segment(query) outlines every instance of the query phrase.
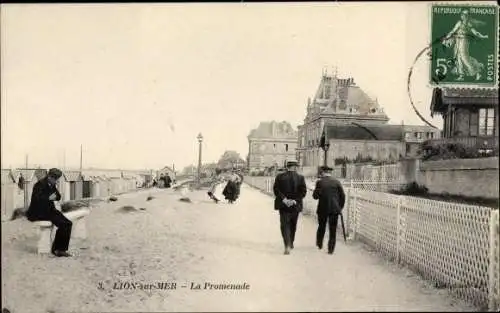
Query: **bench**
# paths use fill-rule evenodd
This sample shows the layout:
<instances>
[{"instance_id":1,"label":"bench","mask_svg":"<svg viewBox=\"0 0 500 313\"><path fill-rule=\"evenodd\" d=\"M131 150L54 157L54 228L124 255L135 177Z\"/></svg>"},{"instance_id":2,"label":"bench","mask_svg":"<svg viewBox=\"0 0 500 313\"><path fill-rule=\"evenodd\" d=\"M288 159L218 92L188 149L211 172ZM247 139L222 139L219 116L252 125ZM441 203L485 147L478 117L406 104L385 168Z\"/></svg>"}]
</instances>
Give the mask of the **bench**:
<instances>
[{"instance_id":1,"label":"bench","mask_svg":"<svg viewBox=\"0 0 500 313\"><path fill-rule=\"evenodd\" d=\"M35 223L39 230L39 237L37 249L39 255L40 254L48 253L51 251L52 239L55 234L56 227L49 221L37 221ZM87 209L80 209L78 210L72 211L64 214L65 217L72 221L73 224L72 229L72 238L86 239L87 235L86 229L85 218L91 211Z\"/></svg>"}]
</instances>

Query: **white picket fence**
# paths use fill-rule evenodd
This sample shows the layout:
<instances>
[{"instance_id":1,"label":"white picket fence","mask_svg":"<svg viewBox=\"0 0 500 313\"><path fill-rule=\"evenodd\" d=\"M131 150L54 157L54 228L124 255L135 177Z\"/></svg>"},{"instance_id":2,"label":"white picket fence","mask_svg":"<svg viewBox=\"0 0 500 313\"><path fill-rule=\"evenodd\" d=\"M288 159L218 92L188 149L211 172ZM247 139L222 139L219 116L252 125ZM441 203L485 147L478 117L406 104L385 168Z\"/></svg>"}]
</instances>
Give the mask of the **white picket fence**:
<instances>
[{"instance_id":1,"label":"white picket fence","mask_svg":"<svg viewBox=\"0 0 500 313\"><path fill-rule=\"evenodd\" d=\"M488 307L489 311L497 311L500 307L499 266L500 242L499 211L485 207L445 202L392 194L373 190L381 190L398 189L397 184L353 181L344 183L346 194L346 204L344 210L346 229L351 239L363 242L395 262L407 266L425 278L435 283L437 288L448 288L456 296L481 307ZM273 177L246 177L245 182L272 196ZM304 214L315 214L316 202L311 196L314 183L308 182L309 193L304 200Z\"/></svg>"}]
</instances>

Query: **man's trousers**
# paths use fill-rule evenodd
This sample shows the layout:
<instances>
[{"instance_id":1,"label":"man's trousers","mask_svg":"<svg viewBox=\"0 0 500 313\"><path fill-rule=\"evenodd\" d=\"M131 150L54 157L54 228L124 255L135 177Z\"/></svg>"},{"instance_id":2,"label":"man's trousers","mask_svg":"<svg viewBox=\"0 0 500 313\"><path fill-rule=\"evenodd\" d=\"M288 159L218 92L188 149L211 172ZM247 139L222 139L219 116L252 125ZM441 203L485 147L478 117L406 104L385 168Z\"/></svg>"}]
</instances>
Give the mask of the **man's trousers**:
<instances>
[{"instance_id":1,"label":"man's trousers","mask_svg":"<svg viewBox=\"0 0 500 313\"><path fill-rule=\"evenodd\" d=\"M280 209L280 224L281 232L283 240L285 247L292 248L295 238L296 229L299 213L297 212L287 212Z\"/></svg>"}]
</instances>

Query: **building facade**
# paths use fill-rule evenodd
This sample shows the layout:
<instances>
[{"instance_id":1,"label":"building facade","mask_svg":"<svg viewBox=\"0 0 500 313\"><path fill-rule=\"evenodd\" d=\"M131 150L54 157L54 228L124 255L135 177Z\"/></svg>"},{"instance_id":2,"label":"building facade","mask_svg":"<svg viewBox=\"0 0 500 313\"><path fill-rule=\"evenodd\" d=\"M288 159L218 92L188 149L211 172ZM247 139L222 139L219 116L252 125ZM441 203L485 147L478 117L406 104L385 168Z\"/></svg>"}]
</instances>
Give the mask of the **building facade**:
<instances>
[{"instance_id":1,"label":"building facade","mask_svg":"<svg viewBox=\"0 0 500 313\"><path fill-rule=\"evenodd\" d=\"M297 138L297 133L289 123L285 121L281 122L272 121L270 122L261 122L257 128L252 130L248 136L249 151L248 154L248 169L251 171L259 171L273 166L282 167L287 160L296 159Z\"/></svg>"},{"instance_id":2,"label":"building facade","mask_svg":"<svg viewBox=\"0 0 500 313\"><path fill-rule=\"evenodd\" d=\"M431 106L431 115L440 114L443 119L442 139L436 142L456 142L479 149L493 149L498 148L498 89L494 88L434 88Z\"/></svg>"},{"instance_id":3,"label":"building facade","mask_svg":"<svg viewBox=\"0 0 500 313\"><path fill-rule=\"evenodd\" d=\"M424 141L426 136L439 137L440 131L429 126L395 125L388 125L389 118L384 112L383 107L379 104L377 99L372 99L355 83L353 78L338 78L336 74L330 74L323 72L318 89L312 101L308 99L306 116L303 125L298 126L298 159L302 167L316 167L324 164L326 156L328 165L334 165L334 160L343 158L352 159L359 156L376 160L397 159L401 157L415 154L418 149L412 146ZM330 144L328 154L325 154L321 147L321 138Z\"/></svg>"}]
</instances>

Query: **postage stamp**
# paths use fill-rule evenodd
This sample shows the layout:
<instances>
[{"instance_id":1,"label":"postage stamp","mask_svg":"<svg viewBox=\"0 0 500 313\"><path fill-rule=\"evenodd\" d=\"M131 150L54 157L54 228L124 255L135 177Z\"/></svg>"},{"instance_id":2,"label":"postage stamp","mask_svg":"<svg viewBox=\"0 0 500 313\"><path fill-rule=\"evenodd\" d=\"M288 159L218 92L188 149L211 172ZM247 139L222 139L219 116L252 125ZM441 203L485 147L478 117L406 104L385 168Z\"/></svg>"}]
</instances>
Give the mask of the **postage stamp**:
<instances>
[{"instance_id":1,"label":"postage stamp","mask_svg":"<svg viewBox=\"0 0 500 313\"><path fill-rule=\"evenodd\" d=\"M430 76L430 85L443 85L491 86L497 84L498 58L498 7L478 4L449 5L443 4L432 4L431 9L431 41Z\"/></svg>"}]
</instances>

